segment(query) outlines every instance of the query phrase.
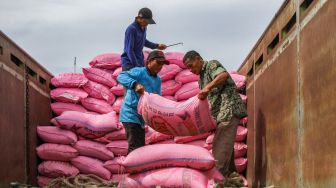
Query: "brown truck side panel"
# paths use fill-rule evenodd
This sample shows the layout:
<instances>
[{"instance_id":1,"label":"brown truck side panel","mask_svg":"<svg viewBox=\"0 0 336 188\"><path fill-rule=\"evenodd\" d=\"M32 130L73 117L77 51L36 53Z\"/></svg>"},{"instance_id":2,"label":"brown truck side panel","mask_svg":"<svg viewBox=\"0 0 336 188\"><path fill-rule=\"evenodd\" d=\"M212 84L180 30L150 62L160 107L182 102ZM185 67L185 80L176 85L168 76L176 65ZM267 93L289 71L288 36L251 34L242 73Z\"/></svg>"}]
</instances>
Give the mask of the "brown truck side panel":
<instances>
[{"instance_id":1,"label":"brown truck side panel","mask_svg":"<svg viewBox=\"0 0 336 188\"><path fill-rule=\"evenodd\" d=\"M302 123L304 129L302 135L303 143L303 151L302 155L303 165L303 177L304 187L335 187L336 183L336 130L335 132L336 124L336 33L336 0L329 0L306 26L301 33L300 38L300 60L302 85L301 88L301 96L303 100L302 109L303 122Z\"/></svg>"},{"instance_id":2,"label":"brown truck side panel","mask_svg":"<svg viewBox=\"0 0 336 188\"><path fill-rule=\"evenodd\" d=\"M248 162L247 177L251 187L259 187L273 185L277 187L334 187L336 183L336 164L335 160L336 154L336 134L335 127L336 117L335 113L336 109L336 34L336 1L330 0L293 0L286 1L246 59L238 71L243 74L250 72L247 83L248 107L249 120L248 127L249 132L248 139ZM274 37L279 34L279 42L271 51L267 48ZM296 18L292 28L283 32L283 28L289 24L289 18ZM262 63L256 63L262 51L264 59ZM251 59L255 63L254 68Z\"/></svg>"},{"instance_id":3,"label":"brown truck side panel","mask_svg":"<svg viewBox=\"0 0 336 188\"><path fill-rule=\"evenodd\" d=\"M36 126L39 124L48 124L52 114L50 107L49 86L52 75L4 34L0 30L0 45L2 53L0 53L0 147L1 151L0 158L0 187L8 187L10 182L15 181L29 184L36 185L37 167L38 161L35 150L38 143L36 132ZM30 71L29 80L29 91L27 96L25 90L25 76L24 67L28 66ZM29 106L28 104L29 114L25 110L26 98L29 98ZM29 117L29 126L26 126L26 117Z\"/></svg>"},{"instance_id":4,"label":"brown truck side panel","mask_svg":"<svg viewBox=\"0 0 336 188\"><path fill-rule=\"evenodd\" d=\"M0 98L1 102L0 113L0 146L1 150L0 159L0 187L8 187L10 181L14 181L14 180L23 182L24 180L25 156L24 152L25 147L24 140L25 136L24 129L24 91L23 82L16 79L8 72L0 68Z\"/></svg>"}]
</instances>

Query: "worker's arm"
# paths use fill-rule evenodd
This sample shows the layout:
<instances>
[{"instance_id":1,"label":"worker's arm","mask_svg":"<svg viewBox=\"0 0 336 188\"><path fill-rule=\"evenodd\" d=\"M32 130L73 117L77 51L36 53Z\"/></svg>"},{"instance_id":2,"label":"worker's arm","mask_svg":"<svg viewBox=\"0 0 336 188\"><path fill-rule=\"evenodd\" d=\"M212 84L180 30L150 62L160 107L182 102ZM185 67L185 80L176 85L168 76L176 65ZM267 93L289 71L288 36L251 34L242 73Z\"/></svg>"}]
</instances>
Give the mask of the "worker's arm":
<instances>
[{"instance_id":1,"label":"worker's arm","mask_svg":"<svg viewBox=\"0 0 336 188\"><path fill-rule=\"evenodd\" d=\"M157 49L159 46L159 44L148 41L150 40L145 39L145 43L144 46L151 49Z\"/></svg>"},{"instance_id":2,"label":"worker's arm","mask_svg":"<svg viewBox=\"0 0 336 188\"><path fill-rule=\"evenodd\" d=\"M134 49L135 40L137 33L135 28L129 28L126 30L125 37L125 51L133 66L139 65L138 64L135 54Z\"/></svg>"},{"instance_id":3,"label":"worker's arm","mask_svg":"<svg viewBox=\"0 0 336 188\"><path fill-rule=\"evenodd\" d=\"M141 68L134 68L128 71L125 71L121 72L117 78L117 80L120 84L129 89L135 89L135 87L137 84L137 80L139 80L141 76Z\"/></svg>"},{"instance_id":4,"label":"worker's arm","mask_svg":"<svg viewBox=\"0 0 336 188\"><path fill-rule=\"evenodd\" d=\"M209 92L214 88L215 88L220 85L224 84L227 79L228 79L230 75L229 74L223 66L217 61L208 62L212 64L208 65L211 72L211 77L213 80L209 83L199 92L198 97L199 99L203 100L207 97Z\"/></svg>"},{"instance_id":5,"label":"worker's arm","mask_svg":"<svg viewBox=\"0 0 336 188\"><path fill-rule=\"evenodd\" d=\"M167 47L165 44L159 44L153 43L149 41L146 39L145 42L145 47L147 47L153 49L165 50Z\"/></svg>"}]
</instances>

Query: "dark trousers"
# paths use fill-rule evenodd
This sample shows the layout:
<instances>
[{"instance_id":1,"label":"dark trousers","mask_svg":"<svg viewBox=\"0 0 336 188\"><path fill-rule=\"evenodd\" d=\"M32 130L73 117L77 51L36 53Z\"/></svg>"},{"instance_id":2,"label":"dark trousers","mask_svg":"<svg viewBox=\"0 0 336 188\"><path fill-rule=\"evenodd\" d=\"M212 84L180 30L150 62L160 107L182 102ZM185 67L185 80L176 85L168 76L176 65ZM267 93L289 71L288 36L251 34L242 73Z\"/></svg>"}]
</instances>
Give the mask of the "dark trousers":
<instances>
[{"instance_id":1,"label":"dark trousers","mask_svg":"<svg viewBox=\"0 0 336 188\"><path fill-rule=\"evenodd\" d=\"M236 169L234 161L234 145L237 128L240 119L233 117L230 121L226 122L222 122L217 125L217 127L213 141L213 154L216 161L216 168L222 173L224 177L227 177L230 173L235 172L236 172Z\"/></svg>"},{"instance_id":2,"label":"dark trousers","mask_svg":"<svg viewBox=\"0 0 336 188\"><path fill-rule=\"evenodd\" d=\"M140 124L124 122L122 123L125 129L128 142L128 154L134 150L140 147L145 146L145 131L141 126Z\"/></svg>"}]
</instances>

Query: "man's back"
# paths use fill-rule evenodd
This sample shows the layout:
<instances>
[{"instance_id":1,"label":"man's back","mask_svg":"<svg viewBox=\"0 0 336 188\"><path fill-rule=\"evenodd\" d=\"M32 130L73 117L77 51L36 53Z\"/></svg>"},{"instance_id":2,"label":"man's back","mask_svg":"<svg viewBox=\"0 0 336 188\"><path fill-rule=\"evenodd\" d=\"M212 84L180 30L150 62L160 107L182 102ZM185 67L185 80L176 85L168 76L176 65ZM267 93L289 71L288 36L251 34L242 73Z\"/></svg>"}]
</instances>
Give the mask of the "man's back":
<instances>
[{"instance_id":1,"label":"man's back","mask_svg":"<svg viewBox=\"0 0 336 188\"><path fill-rule=\"evenodd\" d=\"M143 53L142 51L145 44L146 36L146 28L142 29L136 22L133 22L132 24L127 27L125 34L124 47L124 51L122 55L121 56L122 66L125 67L129 66L138 67L143 67L144 65L144 58Z\"/></svg>"}]
</instances>

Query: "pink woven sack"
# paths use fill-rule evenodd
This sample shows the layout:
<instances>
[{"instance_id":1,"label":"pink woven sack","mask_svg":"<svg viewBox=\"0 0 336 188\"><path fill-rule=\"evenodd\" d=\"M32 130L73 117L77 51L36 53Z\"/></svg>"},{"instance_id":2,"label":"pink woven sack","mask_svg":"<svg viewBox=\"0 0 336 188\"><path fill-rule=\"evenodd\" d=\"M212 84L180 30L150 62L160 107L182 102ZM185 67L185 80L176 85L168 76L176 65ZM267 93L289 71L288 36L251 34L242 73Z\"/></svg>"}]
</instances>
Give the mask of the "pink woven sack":
<instances>
[{"instance_id":1,"label":"pink woven sack","mask_svg":"<svg viewBox=\"0 0 336 188\"><path fill-rule=\"evenodd\" d=\"M79 103L81 99L83 99L87 97L88 95L83 89L77 88L57 88L50 91L51 98L59 102L72 103Z\"/></svg>"},{"instance_id":2,"label":"pink woven sack","mask_svg":"<svg viewBox=\"0 0 336 188\"><path fill-rule=\"evenodd\" d=\"M109 180L111 177L111 173L105 168L104 168L103 164L100 160L88 157L83 156L79 156L71 160L71 164L72 164L79 169L79 171L83 174L93 174L98 176L106 180Z\"/></svg>"},{"instance_id":3,"label":"pink woven sack","mask_svg":"<svg viewBox=\"0 0 336 188\"><path fill-rule=\"evenodd\" d=\"M182 86L182 84L178 82L177 82L174 80L170 80L163 82L161 87L161 91L162 95L169 95L173 96Z\"/></svg>"},{"instance_id":4,"label":"pink woven sack","mask_svg":"<svg viewBox=\"0 0 336 188\"><path fill-rule=\"evenodd\" d=\"M101 68L106 69L115 69L121 66L121 58L120 54L114 53L105 53L107 54L102 54L97 56L93 59L92 59L90 63L89 63L91 67Z\"/></svg>"},{"instance_id":5,"label":"pink woven sack","mask_svg":"<svg viewBox=\"0 0 336 188\"><path fill-rule=\"evenodd\" d=\"M194 81L196 82L191 82L183 85L175 94L175 98L179 101L185 100L197 95L198 94L200 90L199 87L198 82Z\"/></svg>"},{"instance_id":6,"label":"pink woven sack","mask_svg":"<svg viewBox=\"0 0 336 188\"><path fill-rule=\"evenodd\" d=\"M105 161L113 159L114 157L113 153L106 148L104 144L99 143L89 140L80 140L73 146L79 153L82 156L86 156L95 158Z\"/></svg>"},{"instance_id":7,"label":"pink woven sack","mask_svg":"<svg viewBox=\"0 0 336 188\"><path fill-rule=\"evenodd\" d=\"M160 75L161 81L166 81L172 79L181 71L183 70L177 65L173 64L168 64L170 65L164 65L160 72L158 73L159 77Z\"/></svg>"},{"instance_id":8,"label":"pink woven sack","mask_svg":"<svg viewBox=\"0 0 336 188\"><path fill-rule=\"evenodd\" d=\"M37 183L39 187L44 187L48 185L50 181L51 182L53 179L54 178L50 178L45 176L38 176L37 179ZM54 187L56 188L60 187L58 186Z\"/></svg>"},{"instance_id":9,"label":"pink woven sack","mask_svg":"<svg viewBox=\"0 0 336 188\"><path fill-rule=\"evenodd\" d=\"M57 102L53 103L52 102L51 107L52 111L57 115L61 115L63 112L68 111L74 111L83 112L87 112L87 110L83 107L81 105L69 103Z\"/></svg>"},{"instance_id":10,"label":"pink woven sack","mask_svg":"<svg viewBox=\"0 0 336 188\"><path fill-rule=\"evenodd\" d=\"M107 114L100 115L96 115L78 112L72 111L66 111L61 115L57 117L53 118L51 122L55 125L68 130L71 130L82 136L86 138L96 138L101 137L110 132L119 129L117 116L115 112L111 112Z\"/></svg>"},{"instance_id":11,"label":"pink woven sack","mask_svg":"<svg viewBox=\"0 0 336 188\"><path fill-rule=\"evenodd\" d=\"M58 144L66 144L70 145L75 143L76 141L77 143L77 136L71 131L66 130L53 126L38 126L37 129L37 133L39 137L40 138L45 142L53 143Z\"/></svg>"},{"instance_id":12,"label":"pink woven sack","mask_svg":"<svg viewBox=\"0 0 336 188\"><path fill-rule=\"evenodd\" d=\"M117 83L117 82L113 76L111 72L103 70L104 69L94 68L83 68L82 70L84 74L88 79L104 85L110 87L110 88L116 85Z\"/></svg>"},{"instance_id":13,"label":"pink woven sack","mask_svg":"<svg viewBox=\"0 0 336 188\"><path fill-rule=\"evenodd\" d=\"M106 148L113 152L115 156L126 156L128 152L128 144L127 140L116 140L118 141L114 141L106 145Z\"/></svg>"},{"instance_id":14,"label":"pink woven sack","mask_svg":"<svg viewBox=\"0 0 336 188\"><path fill-rule=\"evenodd\" d=\"M120 84L119 84L115 86L110 89L110 90L114 95L119 96L123 96L124 94L124 89L122 85Z\"/></svg>"},{"instance_id":15,"label":"pink woven sack","mask_svg":"<svg viewBox=\"0 0 336 188\"><path fill-rule=\"evenodd\" d=\"M156 187L158 184L162 187L179 187L202 188L207 188L209 179L201 172L193 169L187 168L175 167L173 168L165 168L143 172L139 174L128 176L131 178L135 180L142 185L139 187Z\"/></svg>"},{"instance_id":16,"label":"pink woven sack","mask_svg":"<svg viewBox=\"0 0 336 188\"><path fill-rule=\"evenodd\" d=\"M59 88L61 87L68 88L78 88L84 86L88 81L88 80L83 74L79 73L64 73L52 78L51 81L52 85Z\"/></svg>"},{"instance_id":17,"label":"pink woven sack","mask_svg":"<svg viewBox=\"0 0 336 188\"><path fill-rule=\"evenodd\" d=\"M121 128L122 129L111 132L107 134L102 137L96 139L96 141L102 142L105 143L110 143L117 140L126 140L127 138L126 139L126 134L125 129L124 129L122 124L120 122L119 125Z\"/></svg>"},{"instance_id":18,"label":"pink woven sack","mask_svg":"<svg viewBox=\"0 0 336 188\"><path fill-rule=\"evenodd\" d=\"M237 128L237 132L236 136L235 141L240 142L244 141L245 140L246 140L248 130L246 129L248 128L239 125Z\"/></svg>"},{"instance_id":19,"label":"pink woven sack","mask_svg":"<svg viewBox=\"0 0 336 188\"><path fill-rule=\"evenodd\" d=\"M244 157L246 155L247 151L247 145L243 143L239 142L235 142L234 147L234 157L237 158Z\"/></svg>"},{"instance_id":20,"label":"pink woven sack","mask_svg":"<svg viewBox=\"0 0 336 188\"><path fill-rule=\"evenodd\" d=\"M102 114L105 114L113 111L113 110L112 106L105 101L106 100L97 99L90 97L84 99L83 98L81 102L84 107L89 110L92 111Z\"/></svg>"},{"instance_id":21,"label":"pink woven sack","mask_svg":"<svg viewBox=\"0 0 336 188\"><path fill-rule=\"evenodd\" d=\"M145 137L145 143L148 144L152 144L162 141L167 140L172 138L174 137L170 135L166 135L158 132L149 127L148 128L148 132L146 132Z\"/></svg>"},{"instance_id":22,"label":"pink woven sack","mask_svg":"<svg viewBox=\"0 0 336 188\"><path fill-rule=\"evenodd\" d=\"M165 55L166 59L172 64L175 64L179 66L180 68L185 69L186 69L186 67L183 63L183 61L184 53L178 52L166 52Z\"/></svg>"},{"instance_id":23,"label":"pink woven sack","mask_svg":"<svg viewBox=\"0 0 336 188\"><path fill-rule=\"evenodd\" d=\"M113 110L118 113L120 112L121 107L123 103L124 97L118 97L112 106Z\"/></svg>"},{"instance_id":24,"label":"pink woven sack","mask_svg":"<svg viewBox=\"0 0 336 188\"><path fill-rule=\"evenodd\" d=\"M165 167L187 167L200 170L207 170L211 169L214 165L214 159L208 150L197 146L182 144L156 144L144 146L132 151L125 159L122 164L126 169L127 172L134 173L142 172L148 170L160 168Z\"/></svg>"},{"instance_id":25,"label":"pink woven sack","mask_svg":"<svg viewBox=\"0 0 336 188\"><path fill-rule=\"evenodd\" d=\"M233 161L235 161L235 165L238 173L240 173L244 172L247 166L247 159L245 158L238 158Z\"/></svg>"},{"instance_id":26,"label":"pink woven sack","mask_svg":"<svg viewBox=\"0 0 336 188\"><path fill-rule=\"evenodd\" d=\"M124 156L120 156L122 157L117 157L111 160L105 162L103 166L111 172L111 173L116 174L120 174L125 172L125 168L122 165L122 163L125 158Z\"/></svg>"},{"instance_id":27,"label":"pink woven sack","mask_svg":"<svg viewBox=\"0 0 336 188\"><path fill-rule=\"evenodd\" d=\"M36 148L37 155L42 159L44 160L57 161L69 161L73 158L77 157L78 155L78 151L72 147L68 145L55 144L49 143L44 143Z\"/></svg>"},{"instance_id":28,"label":"pink woven sack","mask_svg":"<svg viewBox=\"0 0 336 188\"><path fill-rule=\"evenodd\" d=\"M196 97L193 97L188 100L184 102L175 102L155 94L150 94L146 92L141 97L138 106L138 113L142 115L146 124L153 128L155 130L159 132L167 135L182 136L191 136L201 134L215 129L216 125L214 120L211 115L209 108L208 100L200 100Z\"/></svg>"},{"instance_id":29,"label":"pink woven sack","mask_svg":"<svg viewBox=\"0 0 336 188\"><path fill-rule=\"evenodd\" d=\"M236 87L238 90L245 86L246 82L246 77L242 75L236 74L230 74L231 77L235 83Z\"/></svg>"},{"instance_id":30,"label":"pink woven sack","mask_svg":"<svg viewBox=\"0 0 336 188\"><path fill-rule=\"evenodd\" d=\"M38 170L39 174L52 178L63 177L75 176L78 175L79 171L79 170L68 162L54 161L45 161L38 165Z\"/></svg>"},{"instance_id":31,"label":"pink woven sack","mask_svg":"<svg viewBox=\"0 0 336 188\"><path fill-rule=\"evenodd\" d=\"M115 69L112 75L114 78L117 78L118 76L122 71L122 67L117 67L119 68Z\"/></svg>"},{"instance_id":32,"label":"pink woven sack","mask_svg":"<svg viewBox=\"0 0 336 188\"><path fill-rule=\"evenodd\" d=\"M98 99L103 99L109 103L107 104L112 104L115 100L115 96L110 92L109 88L103 85L96 82L90 81L88 81L87 84L85 84L83 88L90 96L95 98Z\"/></svg>"},{"instance_id":33,"label":"pink woven sack","mask_svg":"<svg viewBox=\"0 0 336 188\"><path fill-rule=\"evenodd\" d=\"M181 83L184 84L192 82L197 81L199 80L199 76L194 74L188 69L187 69L185 70L184 70L178 73L175 78L176 81Z\"/></svg>"}]
</instances>

